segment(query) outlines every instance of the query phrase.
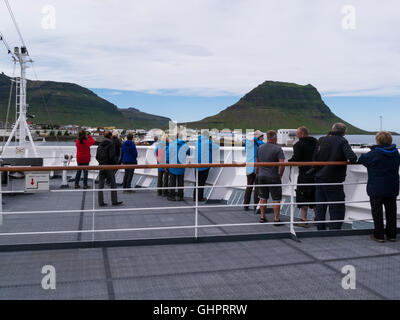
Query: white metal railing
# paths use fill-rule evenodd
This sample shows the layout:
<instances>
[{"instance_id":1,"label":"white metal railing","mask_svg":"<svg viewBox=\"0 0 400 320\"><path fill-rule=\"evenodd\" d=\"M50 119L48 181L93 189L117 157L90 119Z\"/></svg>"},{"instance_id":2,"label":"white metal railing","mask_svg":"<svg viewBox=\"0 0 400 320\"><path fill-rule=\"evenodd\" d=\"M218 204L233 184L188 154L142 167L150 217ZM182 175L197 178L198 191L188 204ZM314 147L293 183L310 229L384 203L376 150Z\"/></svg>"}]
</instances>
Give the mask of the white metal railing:
<instances>
[{"instance_id":1,"label":"white metal railing","mask_svg":"<svg viewBox=\"0 0 400 320\"><path fill-rule=\"evenodd\" d=\"M142 188L136 188L96 189L95 183L95 179L92 180L92 188L84 190L70 190L66 189L58 190L49 190L49 193L64 193L89 192L93 194L92 201L92 208L87 209L61 210L4 211L1 200L3 194L16 193L24 193L24 191L6 191L0 190L0 231L5 216L20 215L51 214L74 213L92 213L92 224L91 229L83 230L38 231L26 232L0 232L0 237L7 236L46 235L65 234L91 234L93 242L95 239L95 234L116 232L121 233L126 232L168 230L194 230L194 239L199 237L199 229L216 228L245 227L253 226L259 228L259 227L275 225L287 225L291 234L296 236L295 225L299 221L295 221L295 206L300 205L306 206L311 205L328 204L370 203L366 200L339 201L333 202L319 202L299 203L295 201L295 187L299 186L338 185L348 186L366 184L365 182L329 183L298 184L294 182L282 184L238 185L224 185L202 186L198 186L198 170L196 170L194 186L172 187L168 187L160 188L156 187ZM268 222L261 224L259 222L247 223L199 224L199 209L220 209L229 207L238 208L250 205L248 204L235 204L213 205L211 204L199 205L198 192L200 188L206 189L207 188L270 187L290 187L290 202L258 204L258 206L288 206L290 209L289 221L277 222ZM106 209L100 209L96 208L96 197L95 193L99 191L124 191L133 190L139 192L158 190L165 190L192 189L195 188L195 200L193 205L168 206L156 207L122 207ZM195 217L193 225L154 227L147 227L104 229L96 229L95 225L96 219L96 214L107 212L107 213L122 212L143 212L155 210L159 211L166 210L188 210L186 209L194 210ZM306 221L310 224L331 223L352 223L358 221L370 222L373 218L363 219L346 219L340 220Z\"/></svg>"}]
</instances>

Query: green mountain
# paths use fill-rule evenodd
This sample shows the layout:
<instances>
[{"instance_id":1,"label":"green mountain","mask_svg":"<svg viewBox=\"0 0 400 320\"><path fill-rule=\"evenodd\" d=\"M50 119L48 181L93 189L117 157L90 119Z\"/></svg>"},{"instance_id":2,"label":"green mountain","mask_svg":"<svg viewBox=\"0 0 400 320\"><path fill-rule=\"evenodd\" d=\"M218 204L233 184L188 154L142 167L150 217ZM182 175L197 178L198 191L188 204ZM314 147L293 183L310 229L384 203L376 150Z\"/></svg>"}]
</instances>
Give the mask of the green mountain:
<instances>
[{"instance_id":1,"label":"green mountain","mask_svg":"<svg viewBox=\"0 0 400 320\"><path fill-rule=\"evenodd\" d=\"M115 105L100 97L88 89L75 84L49 81L28 81L27 91L28 97L27 103L29 104L28 114L35 115L33 122L39 124L64 125L73 124L77 125L98 126L115 126L120 128L133 129L137 129L168 128L168 124L170 119L145 113L133 108L127 109L118 109ZM10 86L10 78L4 74L0 74L0 121L4 123L6 116ZM15 121L15 87L11 104L9 121Z\"/></svg>"},{"instance_id":2,"label":"green mountain","mask_svg":"<svg viewBox=\"0 0 400 320\"><path fill-rule=\"evenodd\" d=\"M240 99L240 101L224 110L215 116L208 117L200 121L185 124L191 128L202 129L200 128L217 129L259 129L265 131L270 130L298 128L300 126L307 126L313 134L323 134L329 132L333 124L337 122L342 122L348 125L348 134L365 134L367 132L355 127L336 116L323 101L317 89L310 84L305 86L292 83L266 81Z\"/></svg>"}]
</instances>

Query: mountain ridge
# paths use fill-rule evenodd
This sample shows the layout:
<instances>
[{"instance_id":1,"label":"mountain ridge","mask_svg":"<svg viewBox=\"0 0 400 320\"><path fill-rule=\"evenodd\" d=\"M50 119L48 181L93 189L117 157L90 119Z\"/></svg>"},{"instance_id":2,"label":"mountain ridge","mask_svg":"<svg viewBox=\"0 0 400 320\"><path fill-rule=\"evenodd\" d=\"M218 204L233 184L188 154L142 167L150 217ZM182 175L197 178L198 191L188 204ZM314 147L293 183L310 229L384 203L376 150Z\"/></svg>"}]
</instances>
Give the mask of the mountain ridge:
<instances>
[{"instance_id":1,"label":"mountain ridge","mask_svg":"<svg viewBox=\"0 0 400 320\"><path fill-rule=\"evenodd\" d=\"M238 129L247 130L245 129L275 130L283 128L296 128L303 125L308 127L313 134L323 134L328 132L333 124L337 122L342 122L347 125L349 134L366 134L368 132L354 126L335 115L322 99L321 95L315 87L311 84L303 85L287 82L273 81L267 80L246 94L236 103L213 116L207 117L199 121L185 123L185 125L195 128Z\"/></svg>"},{"instance_id":2,"label":"mountain ridge","mask_svg":"<svg viewBox=\"0 0 400 320\"><path fill-rule=\"evenodd\" d=\"M66 125L71 124L91 126L115 126L126 129L140 128L144 129L161 128L159 129L167 128L170 119L146 113L134 108L122 109L108 101L100 97L92 91L77 84L65 82L45 81L36 81L28 80L27 87L28 104L29 104L28 114L35 114L34 123L45 123L55 125ZM6 113L8 104L10 85L10 77L2 73L0 75L0 113L1 121L5 121ZM14 90L10 111L10 121L15 121L15 92Z\"/></svg>"}]
</instances>

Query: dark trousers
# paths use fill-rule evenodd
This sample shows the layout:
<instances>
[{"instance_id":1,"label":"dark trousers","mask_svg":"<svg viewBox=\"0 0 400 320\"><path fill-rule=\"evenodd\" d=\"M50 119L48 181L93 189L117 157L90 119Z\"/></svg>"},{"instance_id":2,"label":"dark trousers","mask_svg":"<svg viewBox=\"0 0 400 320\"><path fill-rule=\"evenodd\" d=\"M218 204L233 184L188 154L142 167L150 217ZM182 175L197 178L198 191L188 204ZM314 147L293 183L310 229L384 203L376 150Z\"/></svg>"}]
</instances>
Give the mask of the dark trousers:
<instances>
[{"instance_id":1,"label":"dark trousers","mask_svg":"<svg viewBox=\"0 0 400 320\"><path fill-rule=\"evenodd\" d=\"M82 170L77 170L75 180L75 185L79 185L79 184L81 177ZM88 172L87 170L83 170L83 175L84 185L87 186L88 182ZM87 166L90 164L88 163L78 163L78 166Z\"/></svg>"},{"instance_id":2,"label":"dark trousers","mask_svg":"<svg viewBox=\"0 0 400 320\"><path fill-rule=\"evenodd\" d=\"M134 174L135 169L125 169L125 172L123 180L123 188L126 189L130 189ZM132 165L135 163L124 163L124 164L128 165Z\"/></svg>"},{"instance_id":3,"label":"dark trousers","mask_svg":"<svg viewBox=\"0 0 400 320\"><path fill-rule=\"evenodd\" d=\"M247 187L245 192L244 199L244 204L246 205L250 204L251 199L251 195L253 190L252 184L253 186L256 182L256 175L257 174L253 173L249 175L247 175L247 185L251 187ZM255 186L254 189L254 200L255 206L257 206L259 202L258 191L258 187ZM250 206L244 206L248 208Z\"/></svg>"},{"instance_id":4,"label":"dark trousers","mask_svg":"<svg viewBox=\"0 0 400 320\"><path fill-rule=\"evenodd\" d=\"M345 197L343 185L335 185L331 186L316 186L316 202L329 202L344 201ZM344 220L345 216L345 204L316 204L316 217L315 221L322 221L326 220L326 216L327 208L329 207L330 220ZM342 222L336 222L328 224L329 230L337 230L342 228ZM326 230L326 223L317 223L317 230Z\"/></svg>"},{"instance_id":5,"label":"dark trousers","mask_svg":"<svg viewBox=\"0 0 400 320\"><path fill-rule=\"evenodd\" d=\"M116 189L117 187L116 181L115 179L115 175L114 171L110 170L100 170L99 175L99 189L103 189L105 184L106 179L109 182L112 189ZM111 191L111 199L113 204L115 204L118 202L117 195L117 191ZM98 201L99 205L103 204L104 202L104 198L103 191L99 191L98 194Z\"/></svg>"},{"instance_id":6,"label":"dark trousers","mask_svg":"<svg viewBox=\"0 0 400 320\"><path fill-rule=\"evenodd\" d=\"M184 175L175 175L171 173L169 175L169 187L174 189L170 189L169 191L169 195L171 198L175 198L176 194L176 189L175 191L176 186L181 187L185 186L184 185ZM179 198L183 198L184 194L184 189L178 189L178 196Z\"/></svg>"},{"instance_id":7,"label":"dark trousers","mask_svg":"<svg viewBox=\"0 0 400 320\"><path fill-rule=\"evenodd\" d=\"M200 187L204 187L208 177L210 169L206 169L208 170L198 171L198 186ZM204 198L204 192L205 188L199 188L198 191L198 199L200 200ZM194 202L196 199L196 188L194 188L193 196Z\"/></svg>"},{"instance_id":8,"label":"dark trousers","mask_svg":"<svg viewBox=\"0 0 400 320\"><path fill-rule=\"evenodd\" d=\"M158 171L158 177L157 184L157 188L167 188L169 185L169 173L165 171ZM162 196L161 195L165 197L168 196L168 189L158 189L157 191L159 196Z\"/></svg>"},{"instance_id":9,"label":"dark trousers","mask_svg":"<svg viewBox=\"0 0 400 320\"><path fill-rule=\"evenodd\" d=\"M384 234L389 239L395 239L397 232L397 208L396 197L387 198L379 197L370 197L371 209L375 227L374 234L375 238L380 239L384 239ZM383 210L383 206L385 207L386 221L386 231L384 228Z\"/></svg>"}]
</instances>

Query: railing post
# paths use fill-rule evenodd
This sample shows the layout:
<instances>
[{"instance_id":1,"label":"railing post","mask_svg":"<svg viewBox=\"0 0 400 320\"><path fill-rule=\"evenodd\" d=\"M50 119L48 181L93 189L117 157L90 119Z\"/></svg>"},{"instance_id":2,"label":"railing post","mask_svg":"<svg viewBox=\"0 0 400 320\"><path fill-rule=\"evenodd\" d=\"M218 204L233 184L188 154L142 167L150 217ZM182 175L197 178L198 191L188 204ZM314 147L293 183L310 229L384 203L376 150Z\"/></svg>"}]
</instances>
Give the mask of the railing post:
<instances>
[{"instance_id":1,"label":"railing post","mask_svg":"<svg viewBox=\"0 0 400 320\"><path fill-rule=\"evenodd\" d=\"M92 211L93 209L92 216L92 242L94 242L95 238L95 202L96 195L95 192L96 172L95 170L93 177L92 182L93 180L92 187L92 191L93 195L92 200Z\"/></svg>"},{"instance_id":2,"label":"railing post","mask_svg":"<svg viewBox=\"0 0 400 320\"><path fill-rule=\"evenodd\" d=\"M291 191L290 198L290 232L293 239L297 241L297 237L296 233L294 229L294 217L295 203L294 205L295 199L294 201L295 195L295 184L293 180L292 180L290 184Z\"/></svg>"},{"instance_id":3,"label":"railing post","mask_svg":"<svg viewBox=\"0 0 400 320\"><path fill-rule=\"evenodd\" d=\"M195 193L196 197L195 198L195 237L197 240L198 236L198 174L199 170L197 169L195 169L195 189L196 187Z\"/></svg>"},{"instance_id":4,"label":"railing post","mask_svg":"<svg viewBox=\"0 0 400 320\"><path fill-rule=\"evenodd\" d=\"M2 173L0 173L0 226L4 225L3 224L3 209L2 194L3 196L2 189ZM7 172L6 173L7 175Z\"/></svg>"}]
</instances>

